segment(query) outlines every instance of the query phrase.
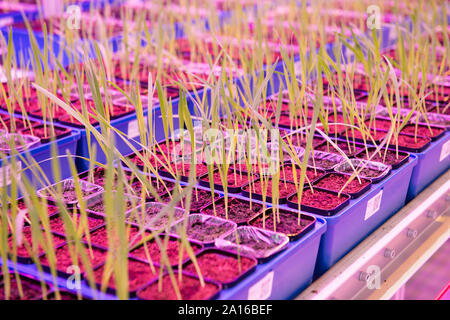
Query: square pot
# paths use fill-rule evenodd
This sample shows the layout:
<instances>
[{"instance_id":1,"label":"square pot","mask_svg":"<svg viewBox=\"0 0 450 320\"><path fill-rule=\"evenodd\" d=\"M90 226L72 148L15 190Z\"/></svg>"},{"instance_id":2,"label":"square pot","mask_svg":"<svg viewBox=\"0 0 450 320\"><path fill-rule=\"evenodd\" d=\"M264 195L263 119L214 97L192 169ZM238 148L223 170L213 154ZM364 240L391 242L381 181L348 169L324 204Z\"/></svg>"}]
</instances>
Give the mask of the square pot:
<instances>
[{"instance_id":1,"label":"square pot","mask_svg":"<svg viewBox=\"0 0 450 320\"><path fill-rule=\"evenodd\" d=\"M342 192L339 198L337 191L335 192L331 191L315 187L313 188L314 194L310 188L304 188L302 195L302 201L300 205L301 210L325 216L331 216L337 213L349 204L351 196ZM291 195L288 199L288 206L294 209L299 210L298 205L298 197L297 193ZM315 201L321 201L320 206L311 203Z\"/></svg>"},{"instance_id":2,"label":"square pot","mask_svg":"<svg viewBox=\"0 0 450 320\"><path fill-rule=\"evenodd\" d=\"M259 214L263 207L261 204L255 203L237 198L229 197L228 200L228 220L235 222L237 225L241 225L246 224L248 220ZM225 210L225 198L223 197L216 201L202 208L199 213L212 216L218 216L219 218L226 219L227 217Z\"/></svg>"},{"instance_id":3,"label":"square pot","mask_svg":"<svg viewBox=\"0 0 450 320\"><path fill-rule=\"evenodd\" d=\"M346 174L353 174L354 172L353 168L358 171L363 167L363 169L358 173L359 177L372 181L372 183L377 183L386 178L390 173L393 167L377 162L370 161L358 159L350 159L350 164L347 160L343 162L334 168L335 172Z\"/></svg>"},{"instance_id":4,"label":"square pot","mask_svg":"<svg viewBox=\"0 0 450 320\"><path fill-rule=\"evenodd\" d=\"M262 263L268 260L286 248L289 242L289 238L284 234L253 227L249 226L241 226L236 229L236 233L232 233L215 241L215 246L221 249L230 251L235 253L244 254L255 258Z\"/></svg>"},{"instance_id":5,"label":"square pot","mask_svg":"<svg viewBox=\"0 0 450 320\"><path fill-rule=\"evenodd\" d=\"M351 175L349 175L338 173L331 173L331 172L316 180L313 184L316 187L336 192L339 192L347 181L348 181ZM342 192L344 192L349 195L353 198L357 198L369 190L371 186L371 181L367 179L362 179L360 184L356 176L345 188Z\"/></svg>"}]
</instances>

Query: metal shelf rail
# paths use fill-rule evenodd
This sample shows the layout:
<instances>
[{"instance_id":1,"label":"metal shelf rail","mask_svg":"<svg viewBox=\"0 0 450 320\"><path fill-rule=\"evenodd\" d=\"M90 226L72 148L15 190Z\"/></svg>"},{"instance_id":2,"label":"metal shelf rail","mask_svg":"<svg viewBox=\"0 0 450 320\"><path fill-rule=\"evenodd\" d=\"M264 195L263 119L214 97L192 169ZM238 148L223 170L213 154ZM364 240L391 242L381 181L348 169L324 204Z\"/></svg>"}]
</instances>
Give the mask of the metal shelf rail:
<instances>
[{"instance_id":1,"label":"metal shelf rail","mask_svg":"<svg viewBox=\"0 0 450 320\"><path fill-rule=\"evenodd\" d=\"M390 299L414 274L450 237L450 170L444 174L404 207L389 220L374 232L321 277L314 282L295 299L324 299Z\"/></svg>"}]
</instances>

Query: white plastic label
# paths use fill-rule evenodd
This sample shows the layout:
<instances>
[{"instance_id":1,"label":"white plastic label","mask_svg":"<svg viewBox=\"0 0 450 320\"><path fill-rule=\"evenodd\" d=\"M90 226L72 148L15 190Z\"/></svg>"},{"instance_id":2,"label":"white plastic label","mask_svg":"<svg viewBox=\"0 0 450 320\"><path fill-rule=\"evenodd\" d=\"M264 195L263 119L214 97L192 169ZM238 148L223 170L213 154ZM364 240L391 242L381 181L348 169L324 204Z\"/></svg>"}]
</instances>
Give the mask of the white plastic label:
<instances>
[{"instance_id":1,"label":"white plastic label","mask_svg":"<svg viewBox=\"0 0 450 320\"><path fill-rule=\"evenodd\" d=\"M0 168L0 188L3 187L9 186L11 183L12 169L12 165L8 165ZM22 169L22 162L19 161L16 163L17 167L17 171L23 170ZM19 177L20 179L20 175L18 175Z\"/></svg>"},{"instance_id":2,"label":"white plastic label","mask_svg":"<svg viewBox=\"0 0 450 320\"><path fill-rule=\"evenodd\" d=\"M130 139L138 137L140 135L139 126L138 120L136 119L137 120L130 121L128 125L128 138ZM148 118L146 117L145 116L144 121L147 128L148 121Z\"/></svg>"},{"instance_id":3,"label":"white plastic label","mask_svg":"<svg viewBox=\"0 0 450 320\"><path fill-rule=\"evenodd\" d=\"M265 276L251 287L250 288L248 292L248 300L264 300L268 299L271 295L272 291L273 281L274 272L272 271Z\"/></svg>"},{"instance_id":4,"label":"white plastic label","mask_svg":"<svg viewBox=\"0 0 450 320\"><path fill-rule=\"evenodd\" d=\"M369 218L377 212L380 208L383 191L384 190L379 190L381 191L368 201L365 216L365 220L369 219Z\"/></svg>"},{"instance_id":5,"label":"white plastic label","mask_svg":"<svg viewBox=\"0 0 450 320\"><path fill-rule=\"evenodd\" d=\"M301 61L298 61L294 63L294 71L296 76L300 76L302 72L302 66Z\"/></svg>"},{"instance_id":6,"label":"white plastic label","mask_svg":"<svg viewBox=\"0 0 450 320\"><path fill-rule=\"evenodd\" d=\"M440 157L440 161L442 161L448 157L450 153L450 140L449 140L443 144L441 151Z\"/></svg>"}]
</instances>

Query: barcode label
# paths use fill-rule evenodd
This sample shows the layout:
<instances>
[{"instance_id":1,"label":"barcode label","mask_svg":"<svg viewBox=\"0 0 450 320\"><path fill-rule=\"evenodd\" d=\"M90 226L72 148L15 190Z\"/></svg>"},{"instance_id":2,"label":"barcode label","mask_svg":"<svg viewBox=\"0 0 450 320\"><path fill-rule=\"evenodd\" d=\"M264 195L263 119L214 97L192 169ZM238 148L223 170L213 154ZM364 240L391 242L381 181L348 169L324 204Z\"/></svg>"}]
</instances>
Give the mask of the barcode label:
<instances>
[{"instance_id":1,"label":"barcode label","mask_svg":"<svg viewBox=\"0 0 450 320\"><path fill-rule=\"evenodd\" d=\"M136 119L137 120L130 121L128 125L128 138L130 139L138 137L140 135L139 126L138 120ZM144 118L145 126L147 127L148 122L148 118L146 117ZM147 128L143 128L144 130Z\"/></svg>"},{"instance_id":2,"label":"barcode label","mask_svg":"<svg viewBox=\"0 0 450 320\"><path fill-rule=\"evenodd\" d=\"M271 271L263 278L256 283L249 289L248 294L248 300L265 300L267 299L271 296L272 290L274 273Z\"/></svg>"},{"instance_id":3,"label":"barcode label","mask_svg":"<svg viewBox=\"0 0 450 320\"><path fill-rule=\"evenodd\" d=\"M440 161L442 161L448 157L450 153L450 140L449 140L443 144L441 151L440 157Z\"/></svg>"},{"instance_id":4,"label":"barcode label","mask_svg":"<svg viewBox=\"0 0 450 320\"><path fill-rule=\"evenodd\" d=\"M13 176L12 171L12 164L11 166L10 164L0 168L0 188L3 187L9 186L11 184L12 176ZM22 169L22 162L19 161L16 163L17 167L17 171L23 170ZM20 180L20 177L19 173L17 176L18 176Z\"/></svg>"},{"instance_id":5,"label":"barcode label","mask_svg":"<svg viewBox=\"0 0 450 320\"><path fill-rule=\"evenodd\" d=\"M372 216L380 209L381 202L383 191L384 190L379 190L381 191L368 201L365 216L365 220L369 219Z\"/></svg>"}]
</instances>

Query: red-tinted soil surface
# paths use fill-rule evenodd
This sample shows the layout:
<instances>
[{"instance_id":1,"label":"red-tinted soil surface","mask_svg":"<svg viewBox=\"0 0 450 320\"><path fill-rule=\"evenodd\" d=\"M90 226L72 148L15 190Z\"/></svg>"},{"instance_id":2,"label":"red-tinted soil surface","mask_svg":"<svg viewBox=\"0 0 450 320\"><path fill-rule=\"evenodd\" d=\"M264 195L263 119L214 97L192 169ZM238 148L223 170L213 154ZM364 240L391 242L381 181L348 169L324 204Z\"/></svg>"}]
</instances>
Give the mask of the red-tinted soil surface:
<instances>
[{"instance_id":1,"label":"red-tinted soil surface","mask_svg":"<svg viewBox=\"0 0 450 320\"><path fill-rule=\"evenodd\" d=\"M386 152L386 150L381 150L381 151L377 153L372 157L371 161L379 162L388 165L394 166L401 162L404 158L408 156L407 154L400 152L399 151L398 156L396 152L397 151L389 150ZM373 148L369 148L367 153L365 150L357 154L356 157L362 159L369 159L375 151L377 149Z\"/></svg>"},{"instance_id":2,"label":"red-tinted soil surface","mask_svg":"<svg viewBox=\"0 0 450 320\"><path fill-rule=\"evenodd\" d=\"M339 192L345 184L349 179L349 176L341 174L335 173L331 173L318 181L314 183L315 186L330 190L332 191ZM352 194L357 193L364 189L366 186L370 184L370 181L365 179L361 179L361 184L356 177L346 187L342 192Z\"/></svg>"},{"instance_id":3,"label":"red-tinted soil surface","mask_svg":"<svg viewBox=\"0 0 450 320\"><path fill-rule=\"evenodd\" d=\"M261 195L264 193L269 197L272 197L273 193L272 192L272 179L268 179L261 183L261 180L257 180L254 184L244 187L243 190L256 194ZM278 198L284 198L293 193L297 191L296 187L294 183L280 181L278 187Z\"/></svg>"},{"instance_id":4,"label":"red-tinted soil surface","mask_svg":"<svg viewBox=\"0 0 450 320\"><path fill-rule=\"evenodd\" d=\"M153 271L150 265L136 260L128 259L128 278L129 280L128 285L129 291L134 292L157 277L159 272L159 267L153 267ZM104 265L94 271L94 275L95 281L98 285L101 285L105 269ZM109 278L108 287L112 289L116 289L116 285L112 268L110 271Z\"/></svg>"},{"instance_id":5,"label":"red-tinted soil surface","mask_svg":"<svg viewBox=\"0 0 450 320\"><path fill-rule=\"evenodd\" d=\"M314 193L309 189L305 189L302 194L302 198L301 205L304 205L324 210L330 210L334 209L347 200L348 198L342 195L339 197L333 194L319 190L314 189ZM294 195L291 201L297 204L298 200L297 195Z\"/></svg>"},{"instance_id":6,"label":"red-tinted soil surface","mask_svg":"<svg viewBox=\"0 0 450 320\"><path fill-rule=\"evenodd\" d=\"M417 136L417 137L406 135L400 134L398 138L398 146L401 147L408 148L419 149L423 147L429 143L429 138L425 137L421 137ZM397 142L393 136L391 140L391 145L396 146Z\"/></svg>"},{"instance_id":7,"label":"red-tinted soil surface","mask_svg":"<svg viewBox=\"0 0 450 320\"><path fill-rule=\"evenodd\" d=\"M213 252L207 252L197 257L197 262L201 271L201 275L212 280L224 283L229 283L237 279L241 275L251 268L256 264L255 260L250 259L246 257L241 256L239 260L234 256L230 256ZM194 274L198 274L193 263L189 263L183 270Z\"/></svg>"},{"instance_id":8,"label":"red-tinted soil surface","mask_svg":"<svg viewBox=\"0 0 450 320\"><path fill-rule=\"evenodd\" d=\"M231 170L228 171L227 180L227 186L230 187L240 187L248 183L249 182L248 175L245 173L241 173ZM213 180L214 184L221 185L223 186L223 181L221 175L218 170L213 173ZM209 175L201 179L201 180L209 183Z\"/></svg>"},{"instance_id":9,"label":"red-tinted soil surface","mask_svg":"<svg viewBox=\"0 0 450 320\"><path fill-rule=\"evenodd\" d=\"M351 141L347 142L343 141L340 141L336 143L339 148L348 156L350 156L361 150L361 148L357 146L354 145ZM328 143L325 143L314 149L317 150L331 153L340 154L332 145Z\"/></svg>"},{"instance_id":10,"label":"red-tinted soil surface","mask_svg":"<svg viewBox=\"0 0 450 320\"><path fill-rule=\"evenodd\" d=\"M192 276L183 275L182 280L178 284L182 300L206 300L212 298L216 294L219 289L216 285L205 281L205 286L202 288L200 281L196 278L190 277ZM177 297L170 278L169 275L164 275L162 282L162 289L160 293L158 289L158 282L153 283L144 289L138 292L138 296L140 299L151 300L176 300ZM177 282L178 280L178 276L176 276Z\"/></svg>"},{"instance_id":11,"label":"red-tinted soil surface","mask_svg":"<svg viewBox=\"0 0 450 320\"><path fill-rule=\"evenodd\" d=\"M209 204L214 200L215 200L219 197L216 193L213 199L211 191L207 191L200 189L194 189L192 192L191 202L190 207L190 212L199 212L200 209ZM161 197L164 204L170 202L172 194L167 194ZM185 201L187 200L183 199L184 200L177 204L177 206L181 208L185 208L186 206Z\"/></svg>"},{"instance_id":12,"label":"red-tinted soil surface","mask_svg":"<svg viewBox=\"0 0 450 320\"><path fill-rule=\"evenodd\" d=\"M108 239L108 235L106 227L103 227L96 230L90 234L90 238L91 244L100 246L104 248L109 248L108 244L110 239ZM147 231L144 232L139 230L139 228L131 226L129 229L128 237L130 245L135 244L141 241L143 236L146 237L151 234ZM114 240L111 245L120 241L117 234ZM87 237L85 235L83 240L87 241Z\"/></svg>"},{"instance_id":13,"label":"red-tinted soil surface","mask_svg":"<svg viewBox=\"0 0 450 320\"><path fill-rule=\"evenodd\" d=\"M289 236L293 236L298 234L308 226L312 222L305 219L300 219L300 225L299 223L298 214L296 213L285 210L281 210L277 213L272 210L268 210L265 214L261 214L255 219L250 222L252 226L265 229L271 231L283 233ZM274 221L274 214L276 215Z\"/></svg>"},{"instance_id":14,"label":"red-tinted soil surface","mask_svg":"<svg viewBox=\"0 0 450 320\"><path fill-rule=\"evenodd\" d=\"M130 256L137 258L150 263L150 262L157 263L161 265L163 264L161 250L156 241L149 241L135 249L130 252ZM180 241L174 238L169 238L169 241L167 242L166 253L168 257L170 265L178 265L180 253L181 246L180 245ZM198 245L191 242L191 247L194 252L198 252L202 247ZM182 252L183 250L182 261L183 261L189 257L186 248L183 247ZM164 243L164 238L161 238L161 242ZM147 256L146 249L148 252L149 256Z\"/></svg>"},{"instance_id":15,"label":"red-tinted soil surface","mask_svg":"<svg viewBox=\"0 0 450 320\"><path fill-rule=\"evenodd\" d=\"M44 251L41 245L36 246L33 250L33 240L32 236L31 227L27 226L23 228L22 239L21 245L16 244L17 248L17 256L25 258L30 258L31 256L27 248L27 244L31 251L32 249L34 253L39 255L43 253ZM52 235L53 241L53 246L55 247L65 242L64 238L56 235ZM13 246L15 240L13 236L8 237L8 243L11 254L13 251ZM45 238L45 232L42 237L44 237L41 243L45 243L46 239Z\"/></svg>"},{"instance_id":16,"label":"red-tinted soil surface","mask_svg":"<svg viewBox=\"0 0 450 320\"><path fill-rule=\"evenodd\" d=\"M227 218L232 221L239 224L245 222L256 214L262 209L262 205L255 203L249 202L235 198L228 198L228 206L227 208L228 212L226 212L225 204L225 200L226 199L222 198L215 202L215 208L211 205L201 211L201 213L226 219Z\"/></svg>"},{"instance_id":17,"label":"red-tinted soil surface","mask_svg":"<svg viewBox=\"0 0 450 320\"><path fill-rule=\"evenodd\" d=\"M21 276L20 277L20 286L17 281L14 273L12 273L6 276L10 278L9 287L9 291L10 289L8 300L36 300L42 298L43 294L40 282ZM5 281L2 276L0 279L0 300L6 300L6 286ZM46 284L46 292L48 292L49 288ZM23 296L22 296L18 288L21 288Z\"/></svg>"},{"instance_id":18,"label":"red-tinted soil surface","mask_svg":"<svg viewBox=\"0 0 450 320\"><path fill-rule=\"evenodd\" d=\"M63 219L58 215L53 217L50 220L50 228L52 232L55 232L61 234L65 234L65 227ZM103 224L105 222L101 219L98 219L90 217L87 217L87 224L88 228L87 232ZM77 214L72 218L72 223L74 224L74 228L78 229L83 228L84 231L86 231L84 225L85 224L81 225L81 220L80 222L81 216Z\"/></svg>"}]
</instances>

